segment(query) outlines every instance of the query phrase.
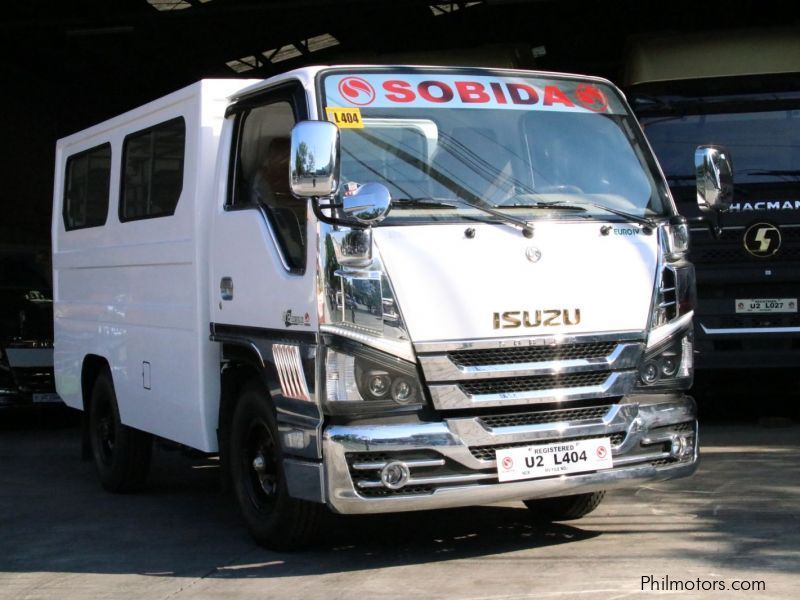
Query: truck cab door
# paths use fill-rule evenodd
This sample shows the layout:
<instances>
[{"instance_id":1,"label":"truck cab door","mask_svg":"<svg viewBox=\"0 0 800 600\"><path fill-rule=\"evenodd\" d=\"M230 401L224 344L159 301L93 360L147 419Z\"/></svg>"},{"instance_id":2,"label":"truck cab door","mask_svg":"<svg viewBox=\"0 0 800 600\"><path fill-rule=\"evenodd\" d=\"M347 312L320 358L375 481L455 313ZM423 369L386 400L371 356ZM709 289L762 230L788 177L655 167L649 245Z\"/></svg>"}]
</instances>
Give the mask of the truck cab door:
<instances>
[{"instance_id":1,"label":"truck cab door","mask_svg":"<svg viewBox=\"0 0 800 600\"><path fill-rule=\"evenodd\" d=\"M308 202L291 195L289 181L289 154L291 130L295 123L306 118L308 113L303 86L298 82L289 82L238 103L228 118L234 120L226 195L218 207L212 229L210 292L212 324L217 327L243 327L270 330L275 334L285 330L312 332L317 324L314 306L314 261L316 242L310 225L313 219Z\"/></svg>"}]
</instances>

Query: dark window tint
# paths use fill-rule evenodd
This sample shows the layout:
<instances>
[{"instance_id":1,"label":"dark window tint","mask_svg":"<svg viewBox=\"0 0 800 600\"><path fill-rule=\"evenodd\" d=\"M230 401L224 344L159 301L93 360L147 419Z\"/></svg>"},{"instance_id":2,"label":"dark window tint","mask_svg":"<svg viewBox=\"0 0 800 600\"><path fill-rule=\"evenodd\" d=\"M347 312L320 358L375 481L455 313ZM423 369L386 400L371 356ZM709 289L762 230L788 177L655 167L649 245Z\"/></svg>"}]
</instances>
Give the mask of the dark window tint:
<instances>
[{"instance_id":1,"label":"dark window tint","mask_svg":"<svg viewBox=\"0 0 800 600\"><path fill-rule=\"evenodd\" d=\"M716 144L727 147L733 158L737 184L796 182L800 169L800 110L791 109L771 111L672 116L642 119L643 126L670 184L674 186L695 186L694 154L696 146L703 144Z\"/></svg>"},{"instance_id":2,"label":"dark window tint","mask_svg":"<svg viewBox=\"0 0 800 600\"><path fill-rule=\"evenodd\" d=\"M109 198L111 152L111 144L105 144L69 157L66 164L65 189L63 208L63 218L66 231L104 225L107 217Z\"/></svg>"},{"instance_id":3,"label":"dark window tint","mask_svg":"<svg viewBox=\"0 0 800 600\"><path fill-rule=\"evenodd\" d=\"M244 115L240 136L234 199L233 205L261 205L265 208L288 266L293 269L301 270L305 267L306 231L306 203L296 198L291 194L289 182L289 159L291 130L295 122L295 115L291 104L285 100L254 108Z\"/></svg>"},{"instance_id":4,"label":"dark window tint","mask_svg":"<svg viewBox=\"0 0 800 600\"><path fill-rule=\"evenodd\" d=\"M123 152L124 161L121 193L120 220L125 221L167 216L174 214L182 189L185 146L185 121L179 118L127 136L124 143Z\"/></svg>"}]
</instances>

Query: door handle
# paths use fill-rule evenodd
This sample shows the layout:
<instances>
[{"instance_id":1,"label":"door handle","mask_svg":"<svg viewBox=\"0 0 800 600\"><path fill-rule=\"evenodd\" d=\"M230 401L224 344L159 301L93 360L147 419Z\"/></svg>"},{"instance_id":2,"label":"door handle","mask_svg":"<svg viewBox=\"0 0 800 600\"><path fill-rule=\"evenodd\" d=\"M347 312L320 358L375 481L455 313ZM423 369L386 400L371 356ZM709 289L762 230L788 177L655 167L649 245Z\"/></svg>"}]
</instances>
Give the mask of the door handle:
<instances>
[{"instance_id":1,"label":"door handle","mask_svg":"<svg viewBox=\"0 0 800 600\"><path fill-rule=\"evenodd\" d=\"M234 290L233 281L231 277L223 277L220 281L220 293L222 301L229 301L233 299Z\"/></svg>"}]
</instances>

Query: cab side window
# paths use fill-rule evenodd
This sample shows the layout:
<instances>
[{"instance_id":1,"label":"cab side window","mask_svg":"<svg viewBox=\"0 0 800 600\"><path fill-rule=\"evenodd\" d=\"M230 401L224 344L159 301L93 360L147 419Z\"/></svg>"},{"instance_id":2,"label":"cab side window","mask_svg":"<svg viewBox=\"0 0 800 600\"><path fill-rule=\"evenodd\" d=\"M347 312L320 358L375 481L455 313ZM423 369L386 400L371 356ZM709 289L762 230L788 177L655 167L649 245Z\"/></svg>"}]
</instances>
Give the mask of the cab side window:
<instances>
[{"instance_id":1,"label":"cab side window","mask_svg":"<svg viewBox=\"0 0 800 600\"><path fill-rule=\"evenodd\" d=\"M306 261L307 204L294 197L290 192L289 171L290 133L297 119L292 102L287 98L276 98L272 101L252 108L239 115L238 155L236 165L234 191L231 204L235 207L262 206L266 212L287 266L294 272L303 272Z\"/></svg>"},{"instance_id":2,"label":"cab side window","mask_svg":"<svg viewBox=\"0 0 800 600\"><path fill-rule=\"evenodd\" d=\"M185 147L185 123L183 118L178 118L126 136L123 146L123 169L121 195L119 214L121 222L174 215L182 189Z\"/></svg>"},{"instance_id":3,"label":"cab side window","mask_svg":"<svg viewBox=\"0 0 800 600\"><path fill-rule=\"evenodd\" d=\"M69 157L66 162L65 185L62 215L66 231L105 225L107 217L109 199L111 156L111 146L107 143Z\"/></svg>"}]
</instances>

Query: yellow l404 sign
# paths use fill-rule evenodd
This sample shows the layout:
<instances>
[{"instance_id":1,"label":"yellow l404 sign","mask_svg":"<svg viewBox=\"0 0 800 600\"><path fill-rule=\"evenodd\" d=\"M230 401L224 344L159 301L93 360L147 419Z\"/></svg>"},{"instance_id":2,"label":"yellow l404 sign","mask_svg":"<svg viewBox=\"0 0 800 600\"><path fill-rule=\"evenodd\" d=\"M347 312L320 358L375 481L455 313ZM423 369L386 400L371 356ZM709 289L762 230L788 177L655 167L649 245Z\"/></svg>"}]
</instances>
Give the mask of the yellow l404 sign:
<instances>
[{"instance_id":1,"label":"yellow l404 sign","mask_svg":"<svg viewBox=\"0 0 800 600\"><path fill-rule=\"evenodd\" d=\"M364 126L359 108L343 107L326 107L326 112L328 120L341 128L363 128Z\"/></svg>"}]
</instances>

